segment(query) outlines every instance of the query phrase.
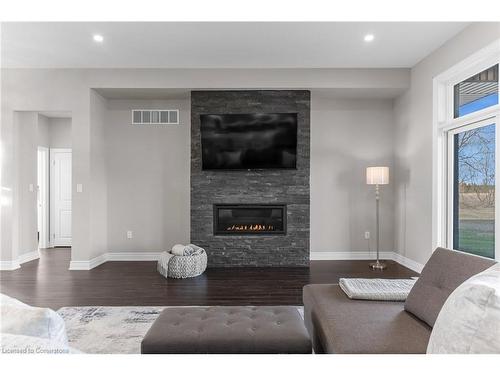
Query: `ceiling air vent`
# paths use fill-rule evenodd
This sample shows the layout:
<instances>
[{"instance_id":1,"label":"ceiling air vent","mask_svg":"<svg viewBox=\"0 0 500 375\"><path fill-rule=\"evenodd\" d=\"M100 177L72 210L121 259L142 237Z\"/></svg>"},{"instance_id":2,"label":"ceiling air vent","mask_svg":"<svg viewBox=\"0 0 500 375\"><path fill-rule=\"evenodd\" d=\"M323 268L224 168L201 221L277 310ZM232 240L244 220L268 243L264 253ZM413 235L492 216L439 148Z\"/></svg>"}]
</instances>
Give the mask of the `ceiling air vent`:
<instances>
[{"instance_id":1,"label":"ceiling air vent","mask_svg":"<svg viewBox=\"0 0 500 375\"><path fill-rule=\"evenodd\" d=\"M136 109L132 111L132 125L170 125L179 124L179 110L164 109L162 110L150 110Z\"/></svg>"}]
</instances>

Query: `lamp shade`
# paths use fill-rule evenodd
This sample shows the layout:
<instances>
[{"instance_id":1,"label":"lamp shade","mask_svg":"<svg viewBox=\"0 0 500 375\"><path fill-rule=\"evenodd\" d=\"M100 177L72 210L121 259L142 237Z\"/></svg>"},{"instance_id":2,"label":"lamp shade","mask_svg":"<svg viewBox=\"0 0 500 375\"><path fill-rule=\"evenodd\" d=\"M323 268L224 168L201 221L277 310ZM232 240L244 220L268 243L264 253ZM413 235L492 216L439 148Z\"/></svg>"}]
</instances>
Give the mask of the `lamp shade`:
<instances>
[{"instance_id":1,"label":"lamp shade","mask_svg":"<svg viewBox=\"0 0 500 375\"><path fill-rule=\"evenodd\" d=\"M369 185L384 185L389 184L389 167L368 167L366 170L366 183Z\"/></svg>"}]
</instances>

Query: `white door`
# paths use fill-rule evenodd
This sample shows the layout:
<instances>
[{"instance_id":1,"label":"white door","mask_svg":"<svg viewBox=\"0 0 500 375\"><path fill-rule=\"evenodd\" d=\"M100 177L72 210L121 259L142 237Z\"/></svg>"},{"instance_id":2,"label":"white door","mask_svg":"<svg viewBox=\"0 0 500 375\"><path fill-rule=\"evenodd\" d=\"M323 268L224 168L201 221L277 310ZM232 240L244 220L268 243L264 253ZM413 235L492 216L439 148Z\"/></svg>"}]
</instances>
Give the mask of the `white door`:
<instances>
[{"instance_id":1,"label":"white door","mask_svg":"<svg viewBox=\"0 0 500 375\"><path fill-rule=\"evenodd\" d=\"M71 246L72 230L71 226L72 214L72 154L71 149L50 149L50 174L51 178L50 185L50 202L51 200L50 218L51 246Z\"/></svg>"}]
</instances>

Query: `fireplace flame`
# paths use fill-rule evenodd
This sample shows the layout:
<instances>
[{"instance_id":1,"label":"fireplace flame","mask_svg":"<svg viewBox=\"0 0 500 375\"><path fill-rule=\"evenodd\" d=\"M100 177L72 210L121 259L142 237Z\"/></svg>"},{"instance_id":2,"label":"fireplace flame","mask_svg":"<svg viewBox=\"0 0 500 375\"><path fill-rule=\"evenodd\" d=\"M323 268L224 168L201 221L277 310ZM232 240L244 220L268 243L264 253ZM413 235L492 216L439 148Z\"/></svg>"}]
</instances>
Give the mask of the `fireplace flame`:
<instances>
[{"instance_id":1,"label":"fireplace flame","mask_svg":"<svg viewBox=\"0 0 500 375\"><path fill-rule=\"evenodd\" d=\"M236 224L230 226L226 228L226 231L273 231L275 226L271 225L254 224L248 225L236 225Z\"/></svg>"}]
</instances>

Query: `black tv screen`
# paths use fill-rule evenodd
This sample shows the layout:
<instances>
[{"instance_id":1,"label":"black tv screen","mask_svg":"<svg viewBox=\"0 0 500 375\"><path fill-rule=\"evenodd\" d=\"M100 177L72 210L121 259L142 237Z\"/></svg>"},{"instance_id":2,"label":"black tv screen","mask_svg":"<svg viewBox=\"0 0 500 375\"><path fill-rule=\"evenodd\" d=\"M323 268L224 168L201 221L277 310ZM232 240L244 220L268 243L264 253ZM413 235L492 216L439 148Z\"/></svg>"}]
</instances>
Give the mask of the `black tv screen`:
<instances>
[{"instance_id":1,"label":"black tv screen","mask_svg":"<svg viewBox=\"0 0 500 375\"><path fill-rule=\"evenodd\" d=\"M260 113L258 114L206 114L200 116L201 124L202 168L206 170L221 169L256 169L279 168L296 168L297 140L297 113Z\"/></svg>"}]
</instances>

